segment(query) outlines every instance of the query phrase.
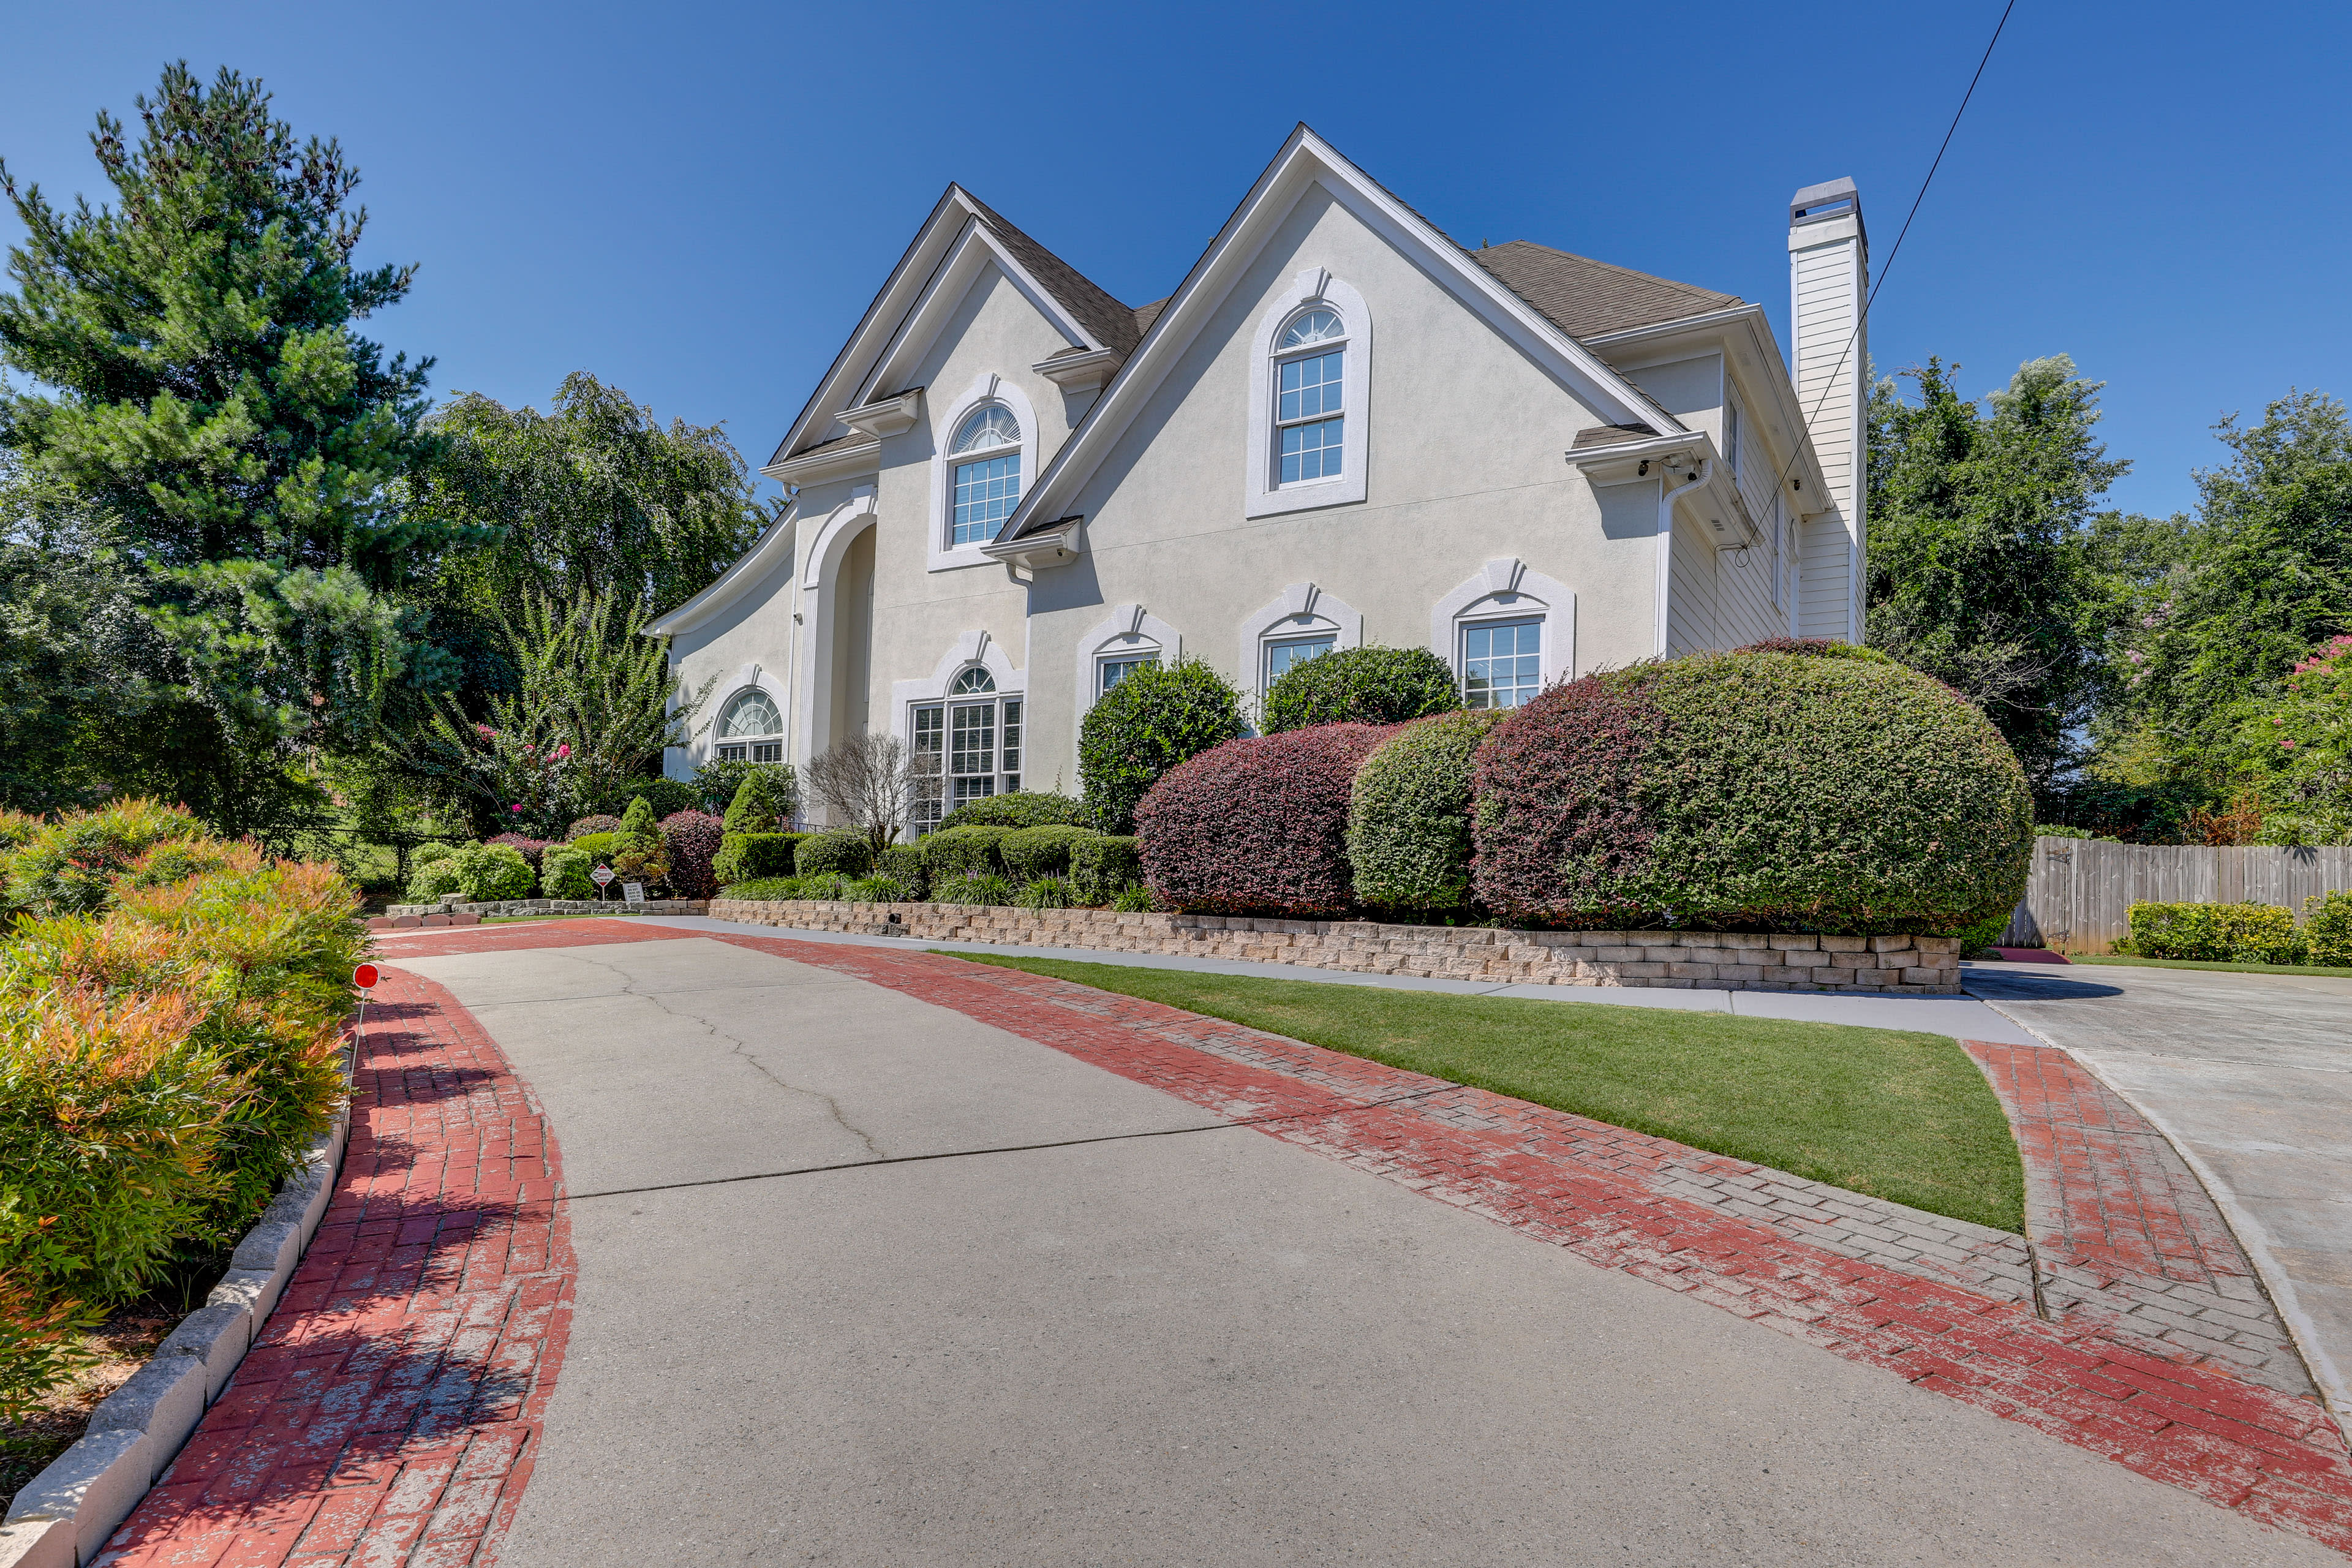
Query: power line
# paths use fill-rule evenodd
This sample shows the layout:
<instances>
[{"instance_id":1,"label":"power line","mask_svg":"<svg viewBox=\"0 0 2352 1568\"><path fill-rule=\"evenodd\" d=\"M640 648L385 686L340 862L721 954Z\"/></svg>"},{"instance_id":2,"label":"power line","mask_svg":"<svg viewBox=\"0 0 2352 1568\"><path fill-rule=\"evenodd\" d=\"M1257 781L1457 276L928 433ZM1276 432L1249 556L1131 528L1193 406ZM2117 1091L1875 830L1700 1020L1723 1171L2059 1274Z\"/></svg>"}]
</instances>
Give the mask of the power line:
<instances>
[{"instance_id":1,"label":"power line","mask_svg":"<svg viewBox=\"0 0 2352 1568\"><path fill-rule=\"evenodd\" d=\"M1914 220L1935 177L2015 5L2017 0L2007 0L2007 4L1909 210L1885 261L1866 297L1860 316L1806 423L1803 434L1808 441L1821 412L1864 326L1878 292L1884 287ZM1796 445L1779 481L1784 486L1801 449L1801 444Z\"/></svg>"}]
</instances>

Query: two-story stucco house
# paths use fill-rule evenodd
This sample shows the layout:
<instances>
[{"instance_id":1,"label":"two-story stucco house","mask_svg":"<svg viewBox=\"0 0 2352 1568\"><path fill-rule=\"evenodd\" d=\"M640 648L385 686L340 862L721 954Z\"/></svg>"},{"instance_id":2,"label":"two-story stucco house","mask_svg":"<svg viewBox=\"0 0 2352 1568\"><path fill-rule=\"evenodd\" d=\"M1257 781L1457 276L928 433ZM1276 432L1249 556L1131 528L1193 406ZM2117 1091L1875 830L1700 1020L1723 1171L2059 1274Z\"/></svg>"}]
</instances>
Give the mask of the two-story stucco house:
<instances>
[{"instance_id":1,"label":"two-story stucco house","mask_svg":"<svg viewBox=\"0 0 2352 1568\"><path fill-rule=\"evenodd\" d=\"M1293 663L1331 647L1424 645L1453 664L1472 705L1514 705L1569 674L1784 634L1860 639L1866 237L1850 181L1798 192L1789 227L1795 342L1785 359L1759 305L1522 241L1465 250L1303 126L1290 136L1171 296L1138 308L1118 301L959 186L950 186L762 471L793 489L791 509L719 581L661 620L685 690L714 682L705 720L667 763L680 777L714 754L803 763L851 731L887 731L943 760L941 798L918 804L915 827L962 799L1024 787L1076 789L1078 725L1088 706L1139 662L1201 657L1252 694Z\"/></svg>"}]
</instances>

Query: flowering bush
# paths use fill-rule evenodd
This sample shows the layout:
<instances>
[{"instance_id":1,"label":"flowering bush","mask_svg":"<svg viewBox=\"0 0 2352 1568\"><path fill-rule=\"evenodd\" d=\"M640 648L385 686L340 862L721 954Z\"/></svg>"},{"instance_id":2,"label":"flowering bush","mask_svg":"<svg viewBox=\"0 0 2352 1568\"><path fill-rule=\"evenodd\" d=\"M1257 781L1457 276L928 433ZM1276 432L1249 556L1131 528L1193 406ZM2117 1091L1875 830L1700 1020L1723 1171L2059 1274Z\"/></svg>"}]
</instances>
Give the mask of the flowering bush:
<instances>
[{"instance_id":1,"label":"flowering bush","mask_svg":"<svg viewBox=\"0 0 2352 1568\"><path fill-rule=\"evenodd\" d=\"M2338 967L2352 966L2352 890L2336 890L2305 899L2304 933L2309 960L2312 964Z\"/></svg>"},{"instance_id":2,"label":"flowering bush","mask_svg":"<svg viewBox=\"0 0 2352 1568\"><path fill-rule=\"evenodd\" d=\"M1455 711L1417 721L1399 730L1366 758L1352 782L1348 849L1357 899L1373 909L1395 911L1428 912L1459 910L1469 904L1471 843L1470 817L1474 758L1479 743L1506 713L1493 710Z\"/></svg>"},{"instance_id":3,"label":"flowering bush","mask_svg":"<svg viewBox=\"0 0 2352 1568\"><path fill-rule=\"evenodd\" d=\"M1365 756L1392 731L1381 726L1336 724L1230 742L1170 770L1136 807L1144 876L1159 902L1189 912L1308 917L1343 913L1354 901L1346 844L1351 782Z\"/></svg>"},{"instance_id":4,"label":"flowering bush","mask_svg":"<svg viewBox=\"0 0 2352 1568\"><path fill-rule=\"evenodd\" d=\"M2260 809L2259 842L2275 845L2335 845L2352 841L2352 634L2329 638L2292 668L2274 692L2247 706L2235 740L2232 769L2251 788Z\"/></svg>"},{"instance_id":5,"label":"flowering bush","mask_svg":"<svg viewBox=\"0 0 2352 1568\"><path fill-rule=\"evenodd\" d=\"M573 807L572 749L568 742L532 739L519 728L499 729L477 721L465 730L448 729L446 742L454 753L458 741L466 741L462 763L484 795L495 798L497 811L517 830L552 836Z\"/></svg>"},{"instance_id":6,"label":"flowering bush","mask_svg":"<svg viewBox=\"0 0 2352 1568\"><path fill-rule=\"evenodd\" d=\"M1294 666L1275 680L1265 697L1262 729L1268 733L1337 722L1394 724L1453 710L1462 701L1454 673L1446 661L1427 649L1367 647L1328 652Z\"/></svg>"},{"instance_id":7,"label":"flowering bush","mask_svg":"<svg viewBox=\"0 0 2352 1568\"><path fill-rule=\"evenodd\" d=\"M712 867L723 839L723 819L698 810L689 810L672 814L658 825L668 862L668 883L676 895L689 899L708 899L715 895L718 885Z\"/></svg>"},{"instance_id":8,"label":"flowering bush","mask_svg":"<svg viewBox=\"0 0 2352 1568\"><path fill-rule=\"evenodd\" d=\"M1474 886L1479 903L1513 922L1607 928L1655 926L1949 935L2012 908L2022 893L2032 850L2031 795L2018 762L1982 712L1943 685L1865 650L1832 648L1827 653L1769 650L1704 655L1587 677L1547 689L1487 737L1476 753Z\"/></svg>"}]
</instances>

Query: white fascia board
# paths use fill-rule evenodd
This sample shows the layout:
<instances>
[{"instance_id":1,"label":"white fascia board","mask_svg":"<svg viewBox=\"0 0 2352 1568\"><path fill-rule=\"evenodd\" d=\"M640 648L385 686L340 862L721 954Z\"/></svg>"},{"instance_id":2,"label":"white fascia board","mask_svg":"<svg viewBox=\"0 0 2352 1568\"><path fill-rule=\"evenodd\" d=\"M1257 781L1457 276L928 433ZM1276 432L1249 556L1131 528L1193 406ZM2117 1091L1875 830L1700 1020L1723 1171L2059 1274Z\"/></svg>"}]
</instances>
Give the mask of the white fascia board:
<instances>
[{"instance_id":1,"label":"white fascia board","mask_svg":"<svg viewBox=\"0 0 2352 1568\"><path fill-rule=\"evenodd\" d=\"M1310 185L1319 183L1341 204L1439 280L1453 282L1456 292L1507 339L1612 423L1641 423L1678 433L1683 426L1613 368L1519 300L1462 250L1302 124L1295 130L1022 502L997 537L1009 540L1034 516L1061 510L1181 358L1194 335Z\"/></svg>"},{"instance_id":2,"label":"white fascia board","mask_svg":"<svg viewBox=\"0 0 2352 1568\"><path fill-rule=\"evenodd\" d=\"M1609 483L1636 477L1641 465L1685 456L1694 469L1715 458L1713 443L1704 432L1682 432L1568 451L1569 461L1599 483Z\"/></svg>"},{"instance_id":3,"label":"white fascia board","mask_svg":"<svg viewBox=\"0 0 2352 1568\"><path fill-rule=\"evenodd\" d=\"M821 448L761 467L761 474L793 488L831 479L869 475L878 470L881 437L866 436L838 440Z\"/></svg>"},{"instance_id":4,"label":"white fascia board","mask_svg":"<svg viewBox=\"0 0 2352 1568\"><path fill-rule=\"evenodd\" d=\"M769 568L790 558L799 515L796 502L716 580L685 604L646 626L648 635L669 636L689 630L735 601L751 584L761 579Z\"/></svg>"},{"instance_id":5,"label":"white fascia board","mask_svg":"<svg viewBox=\"0 0 2352 1568\"><path fill-rule=\"evenodd\" d=\"M1730 334L1742 331L1758 362L1762 393L1770 398L1784 429L1800 432L1796 464L1790 476L1805 479L1808 497L1826 497L1828 491L1806 426L1806 416L1762 305L1746 303L1715 311L1591 337L1586 343L1631 369L1669 361L1682 351L1697 348L1728 351ZM1777 468L1790 456L1780 442L1775 440Z\"/></svg>"},{"instance_id":6,"label":"white fascia board","mask_svg":"<svg viewBox=\"0 0 2352 1568\"><path fill-rule=\"evenodd\" d=\"M858 405L884 395L908 374L988 264L994 263L1036 310L1071 340L1071 345L1095 351L1104 349L1014 258L975 214L962 227L884 349L879 353L852 395Z\"/></svg>"}]
</instances>

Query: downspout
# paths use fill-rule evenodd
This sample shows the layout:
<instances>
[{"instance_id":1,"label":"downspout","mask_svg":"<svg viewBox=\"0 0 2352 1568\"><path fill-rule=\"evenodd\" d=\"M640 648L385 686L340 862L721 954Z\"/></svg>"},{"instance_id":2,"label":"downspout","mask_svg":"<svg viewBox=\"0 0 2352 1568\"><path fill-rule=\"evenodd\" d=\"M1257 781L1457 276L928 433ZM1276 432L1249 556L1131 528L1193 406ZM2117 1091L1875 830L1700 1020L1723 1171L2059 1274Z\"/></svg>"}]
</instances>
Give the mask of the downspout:
<instances>
[{"instance_id":1,"label":"downspout","mask_svg":"<svg viewBox=\"0 0 2352 1568\"><path fill-rule=\"evenodd\" d=\"M1661 499L1655 604L1655 645L1658 658L1668 654L1670 573L1675 508L1679 496L1707 482L1712 476L1713 459L1706 457L1685 483L1663 489Z\"/></svg>"}]
</instances>

